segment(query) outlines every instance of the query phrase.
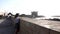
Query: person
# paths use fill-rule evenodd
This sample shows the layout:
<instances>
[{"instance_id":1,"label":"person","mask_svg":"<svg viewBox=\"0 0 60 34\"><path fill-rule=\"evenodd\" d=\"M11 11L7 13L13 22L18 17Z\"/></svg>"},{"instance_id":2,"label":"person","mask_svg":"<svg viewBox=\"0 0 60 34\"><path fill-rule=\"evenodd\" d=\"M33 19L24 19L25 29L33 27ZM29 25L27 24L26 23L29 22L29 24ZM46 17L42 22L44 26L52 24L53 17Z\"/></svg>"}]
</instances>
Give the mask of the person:
<instances>
[{"instance_id":1,"label":"person","mask_svg":"<svg viewBox=\"0 0 60 34\"><path fill-rule=\"evenodd\" d=\"M15 22L16 34L18 34L20 27L20 22L19 13L16 13L15 17L13 18L15 18Z\"/></svg>"},{"instance_id":2,"label":"person","mask_svg":"<svg viewBox=\"0 0 60 34\"><path fill-rule=\"evenodd\" d=\"M3 20L4 21L0 23L0 34L15 34L15 29L14 22L12 16L11 16L7 17L7 18ZM11 15L10 13L9 15Z\"/></svg>"}]
</instances>

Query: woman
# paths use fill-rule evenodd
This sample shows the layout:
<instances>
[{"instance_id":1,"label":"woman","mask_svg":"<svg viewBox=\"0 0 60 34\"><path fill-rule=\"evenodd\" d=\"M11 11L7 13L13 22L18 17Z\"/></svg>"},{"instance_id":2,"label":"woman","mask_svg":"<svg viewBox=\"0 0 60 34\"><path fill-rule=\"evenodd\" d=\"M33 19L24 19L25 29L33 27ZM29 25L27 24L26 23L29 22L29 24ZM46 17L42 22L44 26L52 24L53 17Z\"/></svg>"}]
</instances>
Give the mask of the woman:
<instances>
[{"instance_id":1,"label":"woman","mask_svg":"<svg viewBox=\"0 0 60 34\"><path fill-rule=\"evenodd\" d=\"M20 27L20 22L19 13L17 13L14 18L15 18L15 22L16 34L18 34Z\"/></svg>"}]
</instances>

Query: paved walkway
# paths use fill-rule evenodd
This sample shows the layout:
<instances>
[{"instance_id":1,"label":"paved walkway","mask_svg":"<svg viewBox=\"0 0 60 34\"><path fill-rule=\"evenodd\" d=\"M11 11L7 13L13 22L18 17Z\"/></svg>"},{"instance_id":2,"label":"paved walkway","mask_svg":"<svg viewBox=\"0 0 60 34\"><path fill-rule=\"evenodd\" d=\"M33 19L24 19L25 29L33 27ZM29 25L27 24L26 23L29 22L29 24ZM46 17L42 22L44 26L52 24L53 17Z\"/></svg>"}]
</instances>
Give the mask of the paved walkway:
<instances>
[{"instance_id":1,"label":"paved walkway","mask_svg":"<svg viewBox=\"0 0 60 34\"><path fill-rule=\"evenodd\" d=\"M12 23L14 22L10 19L0 19L0 34L14 34L15 32L15 28Z\"/></svg>"}]
</instances>

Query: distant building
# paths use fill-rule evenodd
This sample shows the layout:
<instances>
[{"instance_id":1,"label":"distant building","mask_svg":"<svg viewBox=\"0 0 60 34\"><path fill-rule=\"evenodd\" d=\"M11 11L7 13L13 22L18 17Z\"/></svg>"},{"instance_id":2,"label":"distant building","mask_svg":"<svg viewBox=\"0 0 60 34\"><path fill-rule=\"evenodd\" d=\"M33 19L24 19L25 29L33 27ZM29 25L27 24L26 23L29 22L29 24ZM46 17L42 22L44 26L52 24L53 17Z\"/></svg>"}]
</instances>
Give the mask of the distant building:
<instances>
[{"instance_id":1,"label":"distant building","mask_svg":"<svg viewBox=\"0 0 60 34\"><path fill-rule=\"evenodd\" d=\"M3 17L4 13L5 12L0 12L0 19Z\"/></svg>"},{"instance_id":2,"label":"distant building","mask_svg":"<svg viewBox=\"0 0 60 34\"><path fill-rule=\"evenodd\" d=\"M27 16L24 14L19 15L22 17L23 17Z\"/></svg>"},{"instance_id":3,"label":"distant building","mask_svg":"<svg viewBox=\"0 0 60 34\"><path fill-rule=\"evenodd\" d=\"M20 17L27 17L32 18L39 17L37 18L42 17L46 17L42 15L38 15L38 12L37 11L33 11L32 13L31 11L31 15L21 14Z\"/></svg>"},{"instance_id":4,"label":"distant building","mask_svg":"<svg viewBox=\"0 0 60 34\"><path fill-rule=\"evenodd\" d=\"M20 17L27 17L31 18L32 16L31 15L21 14Z\"/></svg>"},{"instance_id":5,"label":"distant building","mask_svg":"<svg viewBox=\"0 0 60 34\"><path fill-rule=\"evenodd\" d=\"M39 14L35 11L33 11L31 15L33 16L31 17L37 17L38 15Z\"/></svg>"}]
</instances>

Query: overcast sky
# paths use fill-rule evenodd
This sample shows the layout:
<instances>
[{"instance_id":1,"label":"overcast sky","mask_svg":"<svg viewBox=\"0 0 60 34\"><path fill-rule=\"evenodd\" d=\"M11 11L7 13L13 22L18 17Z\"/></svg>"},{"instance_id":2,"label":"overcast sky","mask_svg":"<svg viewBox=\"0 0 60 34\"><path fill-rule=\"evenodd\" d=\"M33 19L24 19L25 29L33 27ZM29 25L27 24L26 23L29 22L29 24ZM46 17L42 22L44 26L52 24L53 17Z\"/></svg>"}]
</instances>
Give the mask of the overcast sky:
<instances>
[{"instance_id":1,"label":"overcast sky","mask_svg":"<svg viewBox=\"0 0 60 34\"><path fill-rule=\"evenodd\" d=\"M27 14L31 14L31 11L38 11L38 14L41 15L49 16L56 15L60 15L60 0L0 0L0 13L1 11L6 12L12 12L13 14L18 13L23 14L21 13Z\"/></svg>"}]
</instances>

